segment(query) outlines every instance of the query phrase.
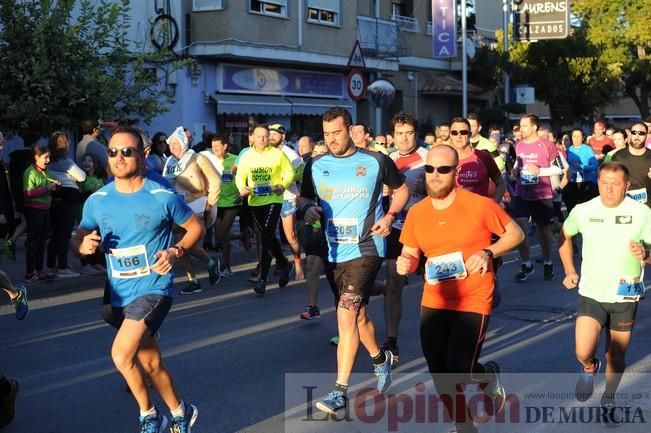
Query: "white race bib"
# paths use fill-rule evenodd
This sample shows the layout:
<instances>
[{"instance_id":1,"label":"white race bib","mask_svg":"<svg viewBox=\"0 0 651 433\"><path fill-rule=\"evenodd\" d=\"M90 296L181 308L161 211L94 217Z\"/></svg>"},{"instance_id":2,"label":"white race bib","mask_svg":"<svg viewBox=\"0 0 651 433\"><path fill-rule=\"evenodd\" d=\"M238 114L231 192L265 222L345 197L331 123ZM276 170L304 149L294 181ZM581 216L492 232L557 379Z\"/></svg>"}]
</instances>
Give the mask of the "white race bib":
<instances>
[{"instance_id":1,"label":"white race bib","mask_svg":"<svg viewBox=\"0 0 651 433\"><path fill-rule=\"evenodd\" d=\"M641 203L646 204L647 202L647 192L646 188L642 188L638 189L632 190L627 191L627 195L634 200Z\"/></svg>"},{"instance_id":2,"label":"white race bib","mask_svg":"<svg viewBox=\"0 0 651 433\"><path fill-rule=\"evenodd\" d=\"M539 183L539 176L535 174L525 171L521 171L520 175L521 185L535 185Z\"/></svg>"},{"instance_id":3,"label":"white race bib","mask_svg":"<svg viewBox=\"0 0 651 433\"><path fill-rule=\"evenodd\" d=\"M620 278L618 283L617 290L617 295L622 296L628 298L638 298L644 294L645 290L645 286L641 278L637 277L631 278Z\"/></svg>"},{"instance_id":4,"label":"white race bib","mask_svg":"<svg viewBox=\"0 0 651 433\"><path fill-rule=\"evenodd\" d=\"M110 249L109 262L111 269L111 275L113 278L128 279L144 277L149 275L150 271L147 253L146 249L144 245L138 245L133 247L114 249Z\"/></svg>"},{"instance_id":5,"label":"white race bib","mask_svg":"<svg viewBox=\"0 0 651 433\"><path fill-rule=\"evenodd\" d=\"M356 218L333 218L327 220L327 230L326 230L328 242L332 243L347 244L355 244L359 243L358 222Z\"/></svg>"},{"instance_id":6,"label":"white race bib","mask_svg":"<svg viewBox=\"0 0 651 433\"><path fill-rule=\"evenodd\" d=\"M256 184L253 189L254 195L259 196L271 196L273 192L272 187L270 184Z\"/></svg>"},{"instance_id":7,"label":"white race bib","mask_svg":"<svg viewBox=\"0 0 651 433\"><path fill-rule=\"evenodd\" d=\"M428 258L425 265L426 277L427 284L436 285L443 281L464 279L467 277L467 273L461 252L456 252Z\"/></svg>"}]
</instances>

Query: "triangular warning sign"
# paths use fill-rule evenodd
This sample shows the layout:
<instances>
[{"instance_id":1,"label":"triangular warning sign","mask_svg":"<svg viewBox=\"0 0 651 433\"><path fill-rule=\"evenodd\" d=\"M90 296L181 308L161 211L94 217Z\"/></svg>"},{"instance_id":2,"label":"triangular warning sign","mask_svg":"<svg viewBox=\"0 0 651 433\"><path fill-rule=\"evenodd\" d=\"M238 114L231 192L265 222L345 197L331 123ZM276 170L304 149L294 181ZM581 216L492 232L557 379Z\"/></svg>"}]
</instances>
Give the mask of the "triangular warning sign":
<instances>
[{"instance_id":1,"label":"triangular warning sign","mask_svg":"<svg viewBox=\"0 0 651 433\"><path fill-rule=\"evenodd\" d=\"M347 66L350 68L357 68L364 69L366 68L365 61L360 45L359 40L356 40L352 51L349 58Z\"/></svg>"}]
</instances>

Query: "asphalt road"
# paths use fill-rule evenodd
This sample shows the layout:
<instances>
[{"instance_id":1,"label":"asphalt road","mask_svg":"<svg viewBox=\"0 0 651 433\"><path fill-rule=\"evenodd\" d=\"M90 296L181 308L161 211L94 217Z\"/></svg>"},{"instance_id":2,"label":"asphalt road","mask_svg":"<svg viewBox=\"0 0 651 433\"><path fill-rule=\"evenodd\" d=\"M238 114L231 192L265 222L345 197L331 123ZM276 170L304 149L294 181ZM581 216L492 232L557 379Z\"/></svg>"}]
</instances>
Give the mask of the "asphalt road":
<instances>
[{"instance_id":1,"label":"asphalt road","mask_svg":"<svg viewBox=\"0 0 651 433\"><path fill-rule=\"evenodd\" d=\"M254 257L253 253L235 249L233 275L212 288L208 285L206 272L200 274L205 292L191 296L177 296L175 303L161 330L161 345L166 363L183 398L199 407L199 418L193 432L294 432L294 427L284 421L304 409L294 403L306 399L295 395L292 381L302 372L327 385L315 390L315 398L323 396L335 379L337 350L327 342L337 332L331 293L322 279L320 298L322 319L310 322L297 319L306 302L305 283L293 282L283 290L271 283L264 298L255 297L247 281ZM11 307L3 303L0 309L0 370L21 381L16 418L2 433L112 433L137 431L138 408L112 364L109 354L114 331L102 322L99 311L104 277L82 277L30 287L31 311L25 322L16 322ZM573 316L576 292L562 289L559 264L555 281L542 281L542 264L536 264L536 272L525 284L512 281L519 263L512 252L500 272L504 301L492 316L481 360L497 359L506 373L523 373L525 378L566 378L573 388L577 367L573 352ZM427 370L420 349L418 325L421 288L417 277L411 277L403 296L403 319L399 341L401 361L395 372L408 379ZM649 302L641 302L635 333L628 358L629 371L651 372ZM373 386L370 360L362 349L356 364L352 386ZM369 311L376 324L378 340L384 340L383 296L371 298ZM318 423L300 431L364 431L331 421ZM535 423L512 431L562 431L552 425ZM2 268L15 278L21 274L20 263L10 263L3 257ZM422 431L448 431L450 426L425 424ZM504 427L485 425L480 431L511 431ZM386 425L377 424L367 431L387 431ZM651 390L651 381L642 374L644 389ZM397 430L411 433L419 430L412 426ZM646 401L641 404L651 422ZM577 425L573 431L586 431L585 426ZM165 411L163 403L156 397L157 405Z\"/></svg>"}]
</instances>

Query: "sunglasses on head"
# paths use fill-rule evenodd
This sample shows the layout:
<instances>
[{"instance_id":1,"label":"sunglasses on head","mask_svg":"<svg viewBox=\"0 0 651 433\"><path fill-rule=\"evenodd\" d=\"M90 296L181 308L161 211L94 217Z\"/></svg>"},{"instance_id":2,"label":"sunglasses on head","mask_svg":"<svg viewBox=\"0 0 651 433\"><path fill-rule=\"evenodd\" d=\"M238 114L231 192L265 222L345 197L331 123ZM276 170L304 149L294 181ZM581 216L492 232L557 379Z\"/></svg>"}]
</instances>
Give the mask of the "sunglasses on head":
<instances>
[{"instance_id":1,"label":"sunglasses on head","mask_svg":"<svg viewBox=\"0 0 651 433\"><path fill-rule=\"evenodd\" d=\"M117 148L110 148L107 150L109 158L113 158L117 157L118 153L121 153L123 157L128 158L134 156L137 149L130 147L124 147L119 149Z\"/></svg>"},{"instance_id":2,"label":"sunglasses on head","mask_svg":"<svg viewBox=\"0 0 651 433\"><path fill-rule=\"evenodd\" d=\"M647 135L647 132L636 130L631 130L631 135L636 135L643 136Z\"/></svg>"},{"instance_id":3,"label":"sunglasses on head","mask_svg":"<svg viewBox=\"0 0 651 433\"><path fill-rule=\"evenodd\" d=\"M451 129L450 134L454 136L460 135L464 136L468 135L470 131L468 130L452 130Z\"/></svg>"},{"instance_id":4,"label":"sunglasses on head","mask_svg":"<svg viewBox=\"0 0 651 433\"><path fill-rule=\"evenodd\" d=\"M435 167L431 165L426 164L424 167L426 172L430 174L434 173L435 171L439 173L440 174L448 174L452 172L456 167L457 166L443 166Z\"/></svg>"}]
</instances>

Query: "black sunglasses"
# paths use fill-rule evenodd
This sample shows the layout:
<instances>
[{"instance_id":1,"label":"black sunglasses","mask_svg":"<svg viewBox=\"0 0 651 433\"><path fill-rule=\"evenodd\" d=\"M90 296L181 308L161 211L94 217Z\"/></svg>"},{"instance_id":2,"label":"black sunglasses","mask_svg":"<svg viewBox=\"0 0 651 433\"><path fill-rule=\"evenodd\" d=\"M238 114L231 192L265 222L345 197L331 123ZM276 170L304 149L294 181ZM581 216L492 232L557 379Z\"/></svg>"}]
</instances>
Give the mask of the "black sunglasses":
<instances>
[{"instance_id":1,"label":"black sunglasses","mask_svg":"<svg viewBox=\"0 0 651 433\"><path fill-rule=\"evenodd\" d=\"M631 130L631 135L636 135L643 136L647 135L647 133L643 131L635 130Z\"/></svg>"},{"instance_id":2,"label":"black sunglasses","mask_svg":"<svg viewBox=\"0 0 651 433\"><path fill-rule=\"evenodd\" d=\"M109 157L111 158L115 158L118 154L118 152L121 153L123 157L128 158L136 155L134 155L137 150L137 149L130 147L124 147L119 149L117 148L109 148L107 151Z\"/></svg>"},{"instance_id":3,"label":"black sunglasses","mask_svg":"<svg viewBox=\"0 0 651 433\"><path fill-rule=\"evenodd\" d=\"M470 131L468 130L452 130L451 129L450 134L454 136L459 135L465 136L469 134Z\"/></svg>"},{"instance_id":4,"label":"black sunglasses","mask_svg":"<svg viewBox=\"0 0 651 433\"><path fill-rule=\"evenodd\" d=\"M426 172L430 174L434 173L436 171L440 174L448 174L452 172L456 167L457 166L443 166L435 167L431 165L426 164L424 167Z\"/></svg>"}]
</instances>

